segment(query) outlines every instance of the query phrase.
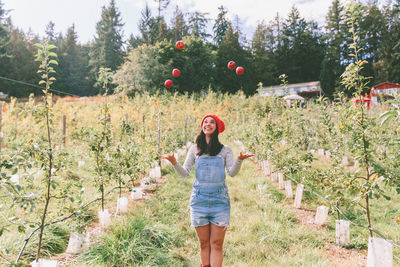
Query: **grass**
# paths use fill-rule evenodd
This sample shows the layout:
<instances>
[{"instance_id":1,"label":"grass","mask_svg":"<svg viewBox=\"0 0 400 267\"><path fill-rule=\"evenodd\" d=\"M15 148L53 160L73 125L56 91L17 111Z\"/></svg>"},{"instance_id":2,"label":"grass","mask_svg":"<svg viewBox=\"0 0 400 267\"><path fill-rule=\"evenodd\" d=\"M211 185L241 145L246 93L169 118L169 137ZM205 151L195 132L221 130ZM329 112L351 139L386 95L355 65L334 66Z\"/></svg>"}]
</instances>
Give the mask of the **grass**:
<instances>
[{"instance_id":1,"label":"grass","mask_svg":"<svg viewBox=\"0 0 400 267\"><path fill-rule=\"evenodd\" d=\"M283 196L265 178L260 176L254 163L247 160L243 164L241 172L236 176L227 180L231 198L231 225L227 231L224 248L224 266L331 266L321 251L325 243L323 239L327 234L312 230L300 224L287 206L282 202ZM127 219L116 223L106 235L102 237L89 251L80 257L78 265L99 266L200 266L199 246L194 228L190 227L189 209L188 205L191 188L194 177L194 171L189 178L183 179L170 169L166 176L166 181L145 205L135 207ZM159 233L160 238L154 243L151 237L155 232Z\"/></svg>"}]
</instances>

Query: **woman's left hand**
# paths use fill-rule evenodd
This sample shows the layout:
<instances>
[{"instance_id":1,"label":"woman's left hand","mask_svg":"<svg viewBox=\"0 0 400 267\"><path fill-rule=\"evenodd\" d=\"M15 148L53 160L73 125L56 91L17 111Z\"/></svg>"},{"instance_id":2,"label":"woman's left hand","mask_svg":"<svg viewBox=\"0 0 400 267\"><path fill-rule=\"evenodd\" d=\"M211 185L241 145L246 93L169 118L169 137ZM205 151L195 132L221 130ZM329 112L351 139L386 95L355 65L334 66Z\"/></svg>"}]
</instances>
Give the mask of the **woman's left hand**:
<instances>
[{"instance_id":1,"label":"woman's left hand","mask_svg":"<svg viewBox=\"0 0 400 267\"><path fill-rule=\"evenodd\" d=\"M239 160L243 160L250 157L254 156L254 154L242 154L242 153L241 151L239 157L238 155Z\"/></svg>"}]
</instances>

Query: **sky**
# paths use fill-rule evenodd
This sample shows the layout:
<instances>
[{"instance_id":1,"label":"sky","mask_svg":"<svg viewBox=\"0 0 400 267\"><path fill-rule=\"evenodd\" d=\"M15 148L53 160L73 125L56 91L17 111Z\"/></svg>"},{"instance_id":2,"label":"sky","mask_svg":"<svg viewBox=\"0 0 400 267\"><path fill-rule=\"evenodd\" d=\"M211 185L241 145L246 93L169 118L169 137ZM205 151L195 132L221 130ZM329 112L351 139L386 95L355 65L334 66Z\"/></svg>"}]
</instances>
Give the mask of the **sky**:
<instances>
[{"instance_id":1,"label":"sky","mask_svg":"<svg viewBox=\"0 0 400 267\"><path fill-rule=\"evenodd\" d=\"M14 25L26 32L30 31L41 36L45 36L45 29L47 24L52 20L55 24L55 32L60 32L65 34L68 28L73 24L78 35L78 41L82 44L93 40L96 33L95 27L101 16L102 7L109 5L110 0L0 0L5 10L9 10L8 14L11 18ZM196 11L209 13L210 23L211 27L218 14L218 7L223 5L228 12L228 18L232 20L237 16L240 18L240 28L249 41L252 37L258 23L263 20L268 23L279 13L281 17L286 18L288 13L294 4L299 10L300 15L308 20L312 20L317 21L321 26L325 22L325 18L332 0L219 0L170 0L170 4L164 14L169 25L169 23L176 5L185 12L192 12ZM157 6L155 0L116 0L116 5L121 14L125 39L128 39L131 34L138 35L138 22L141 16L141 12L147 3L151 9L153 16L157 15Z\"/></svg>"}]
</instances>

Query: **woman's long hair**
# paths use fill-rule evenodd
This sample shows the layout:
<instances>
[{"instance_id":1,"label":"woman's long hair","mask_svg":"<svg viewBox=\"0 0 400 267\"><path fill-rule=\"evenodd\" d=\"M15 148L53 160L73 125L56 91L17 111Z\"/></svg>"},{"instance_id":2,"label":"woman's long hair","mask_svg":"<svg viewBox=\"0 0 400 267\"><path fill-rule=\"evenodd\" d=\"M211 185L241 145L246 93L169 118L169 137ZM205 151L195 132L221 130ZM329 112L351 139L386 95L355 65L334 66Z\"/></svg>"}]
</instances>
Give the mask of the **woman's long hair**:
<instances>
[{"instance_id":1,"label":"woman's long hair","mask_svg":"<svg viewBox=\"0 0 400 267\"><path fill-rule=\"evenodd\" d=\"M207 154L211 156L215 156L220 152L223 147L223 144L219 142L218 135L218 126L216 126L216 128L212 135L211 134L210 142L208 145L206 141L206 136L201 128L200 133L196 136L197 151L196 155L200 156L204 154Z\"/></svg>"}]
</instances>

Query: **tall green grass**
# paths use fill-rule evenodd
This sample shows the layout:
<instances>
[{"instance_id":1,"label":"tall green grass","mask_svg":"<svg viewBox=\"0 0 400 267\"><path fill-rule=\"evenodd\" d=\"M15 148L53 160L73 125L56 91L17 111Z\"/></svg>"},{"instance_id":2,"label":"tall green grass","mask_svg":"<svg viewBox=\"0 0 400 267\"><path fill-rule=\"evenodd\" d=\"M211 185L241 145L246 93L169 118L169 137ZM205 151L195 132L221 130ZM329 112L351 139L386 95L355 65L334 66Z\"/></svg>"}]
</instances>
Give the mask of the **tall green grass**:
<instances>
[{"instance_id":1,"label":"tall green grass","mask_svg":"<svg viewBox=\"0 0 400 267\"><path fill-rule=\"evenodd\" d=\"M260 176L255 164L249 161L245 161L239 174L227 180L230 191L232 211L231 216L231 224L226 234L224 252L224 266L331 266L322 253L327 233L307 228L299 223L289 208L284 205L282 194L272 185L267 182L265 177ZM180 178L171 168L166 172L166 181L153 196L142 205L137 205L127 218L114 224L110 231L98 240L91 249L80 257L78 266L200 266L199 246L194 228L190 226L189 209L189 198L194 175L194 170L189 178Z\"/></svg>"}]
</instances>

